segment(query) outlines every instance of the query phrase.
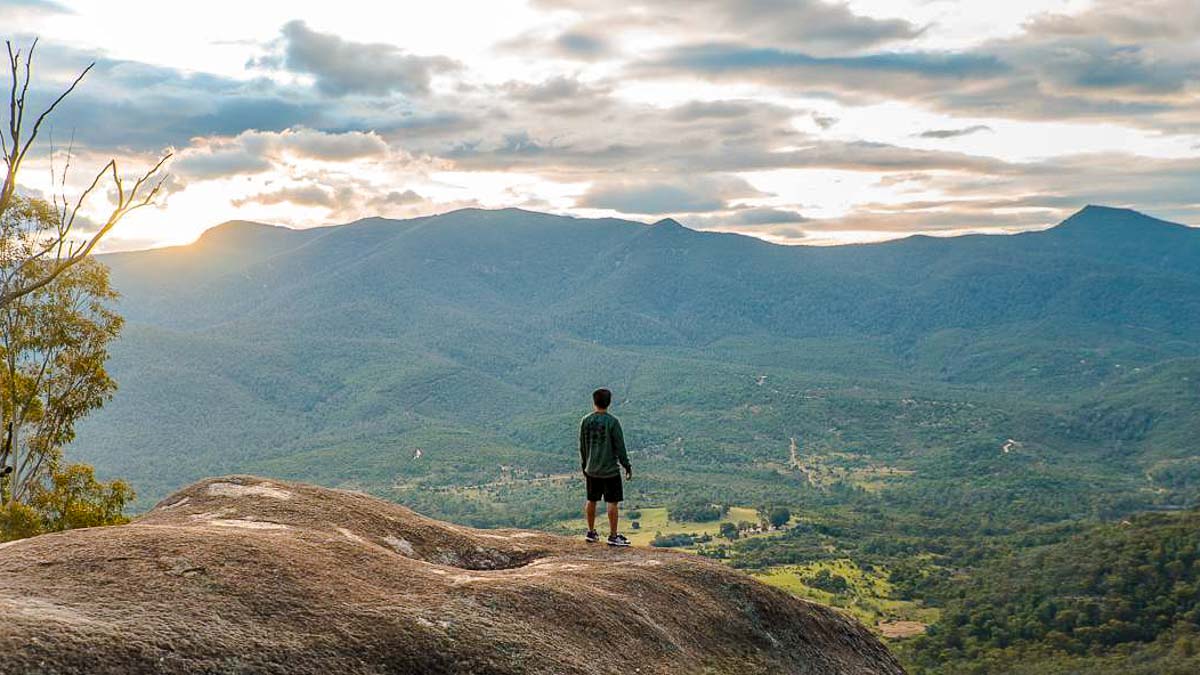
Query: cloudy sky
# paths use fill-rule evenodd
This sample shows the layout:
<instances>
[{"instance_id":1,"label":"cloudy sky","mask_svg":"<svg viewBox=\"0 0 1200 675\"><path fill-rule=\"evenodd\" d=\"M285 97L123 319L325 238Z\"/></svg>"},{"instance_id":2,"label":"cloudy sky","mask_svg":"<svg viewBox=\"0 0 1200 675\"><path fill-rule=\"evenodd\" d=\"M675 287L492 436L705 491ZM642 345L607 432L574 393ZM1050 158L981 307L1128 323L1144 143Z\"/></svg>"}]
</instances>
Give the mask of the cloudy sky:
<instances>
[{"instance_id":1,"label":"cloudy sky","mask_svg":"<svg viewBox=\"0 0 1200 675\"><path fill-rule=\"evenodd\" d=\"M240 218L301 227L350 221L365 216L411 217L469 206L514 207L587 216L616 215L649 222L669 215L694 228L743 232L783 243L870 241L916 233L1004 232L1049 226L1088 202L1133 207L1167 219L1200 225L1200 4L1194 0L740 0L664 0L616 3L597 0L440 0L434 3L304 2L0 0L0 24L17 46L39 37L33 98L46 102L91 60L98 64L44 134L60 149L74 142L73 182L113 156L132 172L151 164L167 148L175 152L161 206L137 213L113 233L110 249L188 242L215 223ZM24 170L23 187L32 193L49 189L50 155L45 152Z\"/></svg>"}]
</instances>

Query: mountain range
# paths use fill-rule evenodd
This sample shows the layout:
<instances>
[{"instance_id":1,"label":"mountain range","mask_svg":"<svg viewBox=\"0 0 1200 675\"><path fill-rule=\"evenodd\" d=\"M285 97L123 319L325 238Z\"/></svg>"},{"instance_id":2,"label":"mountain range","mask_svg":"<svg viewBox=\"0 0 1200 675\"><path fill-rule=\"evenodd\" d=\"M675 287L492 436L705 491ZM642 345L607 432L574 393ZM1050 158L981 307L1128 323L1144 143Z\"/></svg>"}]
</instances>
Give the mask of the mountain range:
<instances>
[{"instance_id":1,"label":"mountain range","mask_svg":"<svg viewBox=\"0 0 1200 675\"><path fill-rule=\"evenodd\" d=\"M636 467L649 469L637 495L650 502L687 490L732 502L734 493L785 501L814 485L813 471L869 465L896 468L882 483L891 488L974 476L994 486L1032 476L1153 503L1177 501L1200 480L1194 446L1200 361L1200 231L1122 209L1089 206L1049 230L1002 236L914 237L886 243L829 247L782 246L745 236L691 230L670 219L651 224L612 219L583 219L517 210L466 210L407 220L371 218L344 225L299 230L241 221L217 225L189 246L105 255L128 327L114 348L109 369L121 386L113 401L82 424L72 452L107 475L124 476L150 501L203 476L244 471L405 496L439 514L481 524L530 524L574 506L530 514L530 504L574 493L533 479L573 474L575 420L588 409L590 389L606 384L616 392L615 412L624 419ZM484 501L446 489L508 481L504 494Z\"/></svg>"}]
</instances>

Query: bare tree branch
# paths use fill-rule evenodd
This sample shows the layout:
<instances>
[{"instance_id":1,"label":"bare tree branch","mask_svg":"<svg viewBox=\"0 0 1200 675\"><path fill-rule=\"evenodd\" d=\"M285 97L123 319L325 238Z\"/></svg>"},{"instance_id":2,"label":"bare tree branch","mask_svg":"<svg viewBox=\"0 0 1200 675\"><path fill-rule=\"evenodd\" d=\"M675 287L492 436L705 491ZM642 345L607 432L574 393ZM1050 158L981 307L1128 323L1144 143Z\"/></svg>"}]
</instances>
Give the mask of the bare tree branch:
<instances>
[{"instance_id":1,"label":"bare tree branch","mask_svg":"<svg viewBox=\"0 0 1200 675\"><path fill-rule=\"evenodd\" d=\"M133 189L125 193L116 163L113 159L98 173L89 186L80 196L69 217L67 231L71 229L85 200L97 186L105 173L111 173L118 189L118 202L103 225L84 243L77 249L73 249L65 256L56 261L50 269L35 280L11 289L7 289L0 293L0 306L6 305L18 297L37 290L50 283L67 269L84 259L110 230L128 213L151 204L159 192L165 179L159 181L149 192L139 199L139 192L149 179L154 176L171 157L172 153L168 153L159 160L157 164L139 178ZM21 266L28 265L30 261L26 259Z\"/></svg>"},{"instance_id":2,"label":"bare tree branch","mask_svg":"<svg viewBox=\"0 0 1200 675\"><path fill-rule=\"evenodd\" d=\"M168 152L128 190L114 158L106 163L70 208L65 192L66 172L70 169L74 137L59 185L54 186L53 207L59 214L44 240L29 232L4 232L3 236L23 236L36 239L20 258L0 261L4 278L0 285L0 308L21 296L44 287L69 268L87 257L116 224L129 213L154 203L165 181L161 178L148 189L150 183L171 156ZM23 162L38 136L44 122L77 87L95 66L95 61L85 67L65 90L38 115L26 136L24 132L27 97L32 77L32 60L38 42L35 38L23 60L21 49L14 50L11 41L6 41L11 82L9 93L9 118L7 138L0 132L6 170L0 193L0 220L14 203L18 174ZM100 228L89 237L78 241L71 236L82 207L106 176L110 176L116 191L116 204ZM36 275L13 287L9 286L35 263L44 263L52 252L54 260ZM60 208L58 189L63 191ZM57 177L52 174L52 183L58 183Z\"/></svg>"},{"instance_id":3,"label":"bare tree branch","mask_svg":"<svg viewBox=\"0 0 1200 675\"><path fill-rule=\"evenodd\" d=\"M38 117L20 154L22 160L36 138L41 126L45 120L69 94L73 92L78 85L91 70L95 66L95 62L92 62L77 76L70 86L55 99ZM24 101L24 94L22 94L22 101Z\"/></svg>"}]
</instances>

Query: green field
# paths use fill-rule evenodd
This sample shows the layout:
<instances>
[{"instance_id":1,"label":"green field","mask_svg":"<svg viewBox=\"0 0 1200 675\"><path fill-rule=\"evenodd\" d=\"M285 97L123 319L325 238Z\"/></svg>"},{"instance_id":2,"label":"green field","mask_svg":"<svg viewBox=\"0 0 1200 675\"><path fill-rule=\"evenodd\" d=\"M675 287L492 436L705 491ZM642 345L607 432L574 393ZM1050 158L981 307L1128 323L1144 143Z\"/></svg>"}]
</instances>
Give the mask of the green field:
<instances>
[{"instance_id":1,"label":"green field","mask_svg":"<svg viewBox=\"0 0 1200 675\"><path fill-rule=\"evenodd\" d=\"M920 602L895 599L895 588L888 580L888 570L884 568L864 569L850 559L837 559L800 565L771 567L754 573L755 578L804 598L843 609L869 626L876 627L882 622L914 622L927 625L937 621L939 611ZM828 578L844 580L845 589L836 588L820 580L822 571L828 574Z\"/></svg>"},{"instance_id":2,"label":"green field","mask_svg":"<svg viewBox=\"0 0 1200 675\"><path fill-rule=\"evenodd\" d=\"M622 510L622 522L620 528L634 546L650 546L652 540L658 535L687 534L712 536L714 544L725 540L718 537L721 524L726 522L736 524L740 522L759 523L759 517L754 507L730 507L724 516L718 520L706 522L677 521L670 519L668 507L649 507L641 508L631 507ZM582 512L578 518L566 520L559 522L556 529L564 533L576 533L582 531L584 524ZM603 502L597 509L597 531L606 532L607 525ZM772 537L780 532L742 534L743 539ZM631 525L633 521L625 515L631 511L639 511L638 529L633 529ZM677 549L695 552L698 547L690 546Z\"/></svg>"}]
</instances>

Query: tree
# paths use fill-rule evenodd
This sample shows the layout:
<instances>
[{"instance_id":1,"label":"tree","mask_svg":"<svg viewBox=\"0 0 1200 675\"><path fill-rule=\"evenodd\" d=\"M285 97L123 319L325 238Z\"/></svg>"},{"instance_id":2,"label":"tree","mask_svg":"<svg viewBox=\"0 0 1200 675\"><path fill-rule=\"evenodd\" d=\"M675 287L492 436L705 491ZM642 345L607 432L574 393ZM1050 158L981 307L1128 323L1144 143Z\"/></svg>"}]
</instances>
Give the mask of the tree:
<instances>
[{"instance_id":1,"label":"tree","mask_svg":"<svg viewBox=\"0 0 1200 675\"><path fill-rule=\"evenodd\" d=\"M725 511L726 507L709 503L705 501L692 499L680 501L669 508L669 519L676 522L711 522L719 519Z\"/></svg>"},{"instance_id":2,"label":"tree","mask_svg":"<svg viewBox=\"0 0 1200 675\"><path fill-rule=\"evenodd\" d=\"M719 535L730 540L735 540L739 538L740 534L738 525L728 521L726 522L722 522L719 527Z\"/></svg>"},{"instance_id":3,"label":"tree","mask_svg":"<svg viewBox=\"0 0 1200 675\"><path fill-rule=\"evenodd\" d=\"M65 195L55 195L48 207L54 218L46 218L44 213L30 213L29 205L36 200L23 199L16 193L18 175L46 120L66 97L73 92L95 64L88 65L60 95L32 120L32 126L27 128L27 96L32 76L33 54L37 44L36 39L25 56L6 41L11 78L8 128L0 131L0 147L5 161L5 174L0 190L0 221L5 225L0 237L15 237L33 243L19 256L0 256L0 308L47 285L68 269L84 260L108 232L130 212L153 203L163 184L163 179L153 180L172 153L167 153L147 172L127 187L114 158L100 169L88 186L72 204ZM110 176L115 203L108 214L92 233L82 236L77 230L80 212L88 198L106 178ZM57 189L65 189L66 174L70 165L70 150Z\"/></svg>"},{"instance_id":4,"label":"tree","mask_svg":"<svg viewBox=\"0 0 1200 675\"><path fill-rule=\"evenodd\" d=\"M41 531L58 531L75 528L125 523L128 519L123 515L124 506L135 496L125 481L118 480L103 483L95 479L93 468L89 465L76 463L57 468L51 472L46 482L37 484L31 499L32 506L42 517Z\"/></svg>"},{"instance_id":5,"label":"tree","mask_svg":"<svg viewBox=\"0 0 1200 675\"><path fill-rule=\"evenodd\" d=\"M89 466L64 464L62 448L74 438L74 423L110 399L116 385L104 369L109 342L118 335L123 320L107 306L117 295L109 286L107 267L93 260L82 261L61 272L54 280L0 307L0 510L0 538L11 539L41 531L119 522L124 504L133 494L120 480L107 484L96 482ZM28 265L26 273L37 278L46 273L41 268L50 261ZM31 213L45 213L45 205L30 204ZM3 240L3 246L14 245L12 240Z\"/></svg>"},{"instance_id":6,"label":"tree","mask_svg":"<svg viewBox=\"0 0 1200 675\"><path fill-rule=\"evenodd\" d=\"M77 463L54 468L49 474L47 481L34 484L29 504L15 501L0 506L0 542L25 538L44 533L82 527L121 524L129 521L123 514L125 505L134 498L134 493L124 481L116 480L105 484L96 480L91 466Z\"/></svg>"},{"instance_id":7,"label":"tree","mask_svg":"<svg viewBox=\"0 0 1200 675\"><path fill-rule=\"evenodd\" d=\"M779 506L763 506L758 509L758 514L765 527L769 525L770 527L777 528L781 527L789 522L791 517L790 511L787 507Z\"/></svg>"},{"instance_id":8,"label":"tree","mask_svg":"<svg viewBox=\"0 0 1200 675\"><path fill-rule=\"evenodd\" d=\"M805 579L804 583L810 587L819 589L830 593L837 594L845 593L850 587L849 583L843 576L831 573L827 568L821 568L816 574Z\"/></svg>"}]
</instances>

